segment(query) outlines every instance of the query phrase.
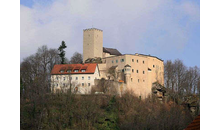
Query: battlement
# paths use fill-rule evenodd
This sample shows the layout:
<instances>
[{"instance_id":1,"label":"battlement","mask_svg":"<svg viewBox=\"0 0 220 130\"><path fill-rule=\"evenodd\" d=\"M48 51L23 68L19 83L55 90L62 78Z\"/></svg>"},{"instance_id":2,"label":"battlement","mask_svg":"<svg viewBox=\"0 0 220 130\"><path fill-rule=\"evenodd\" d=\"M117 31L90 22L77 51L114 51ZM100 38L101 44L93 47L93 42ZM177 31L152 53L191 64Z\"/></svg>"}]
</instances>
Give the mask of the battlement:
<instances>
[{"instance_id":1,"label":"battlement","mask_svg":"<svg viewBox=\"0 0 220 130\"><path fill-rule=\"evenodd\" d=\"M95 28L90 28L82 30L85 31L90 31L95 30L103 32L103 30Z\"/></svg>"}]
</instances>

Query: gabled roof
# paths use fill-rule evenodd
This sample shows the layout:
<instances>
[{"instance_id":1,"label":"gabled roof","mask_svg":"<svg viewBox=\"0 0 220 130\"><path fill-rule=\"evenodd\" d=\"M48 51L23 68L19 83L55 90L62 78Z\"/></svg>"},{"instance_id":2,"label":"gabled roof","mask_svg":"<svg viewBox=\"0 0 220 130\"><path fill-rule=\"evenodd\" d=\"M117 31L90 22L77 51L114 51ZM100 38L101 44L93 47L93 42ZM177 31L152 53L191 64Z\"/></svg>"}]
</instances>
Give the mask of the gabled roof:
<instances>
[{"instance_id":1,"label":"gabled roof","mask_svg":"<svg viewBox=\"0 0 220 130\"><path fill-rule=\"evenodd\" d=\"M108 53L110 53L110 55L115 55L119 56L122 55L117 49L111 48L107 48L103 47L103 52Z\"/></svg>"},{"instance_id":2,"label":"gabled roof","mask_svg":"<svg viewBox=\"0 0 220 130\"><path fill-rule=\"evenodd\" d=\"M127 64L123 67L132 67L128 64Z\"/></svg>"},{"instance_id":3,"label":"gabled roof","mask_svg":"<svg viewBox=\"0 0 220 130\"><path fill-rule=\"evenodd\" d=\"M95 63L90 63L86 64L60 64L54 65L54 66L51 72L51 75L56 75L71 74L91 74L95 73L95 68L96 70L97 64ZM67 72L67 70L71 70L71 72ZM78 70L78 72L74 72L74 70ZM85 70L85 72L81 72L81 70ZM65 72L60 72L61 70Z\"/></svg>"}]
</instances>

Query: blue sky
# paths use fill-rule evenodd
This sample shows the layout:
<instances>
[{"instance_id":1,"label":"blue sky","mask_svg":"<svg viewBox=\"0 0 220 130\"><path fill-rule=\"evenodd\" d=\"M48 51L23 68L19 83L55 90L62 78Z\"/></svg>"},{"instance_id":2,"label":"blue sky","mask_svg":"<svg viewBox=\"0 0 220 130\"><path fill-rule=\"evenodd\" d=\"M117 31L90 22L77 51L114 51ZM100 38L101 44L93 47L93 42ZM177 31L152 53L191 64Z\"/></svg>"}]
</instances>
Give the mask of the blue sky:
<instances>
[{"instance_id":1,"label":"blue sky","mask_svg":"<svg viewBox=\"0 0 220 130\"><path fill-rule=\"evenodd\" d=\"M172 60L179 59L183 61L186 66L196 66L200 67L200 0L168 0L164 1L158 0L142 0L129 3L125 0L116 1L118 0L109 1L97 0L86 0L82 1L78 0L46 0L20 0L21 28L20 60L36 52L37 48L43 45L46 45L50 48L58 48L63 39L67 44L66 55L69 59L75 51L82 52L82 48L83 36L82 38L83 29L95 27L103 30L103 43L105 47L117 48L121 52L125 54L131 54L138 53L154 55L164 60Z\"/></svg>"}]
</instances>

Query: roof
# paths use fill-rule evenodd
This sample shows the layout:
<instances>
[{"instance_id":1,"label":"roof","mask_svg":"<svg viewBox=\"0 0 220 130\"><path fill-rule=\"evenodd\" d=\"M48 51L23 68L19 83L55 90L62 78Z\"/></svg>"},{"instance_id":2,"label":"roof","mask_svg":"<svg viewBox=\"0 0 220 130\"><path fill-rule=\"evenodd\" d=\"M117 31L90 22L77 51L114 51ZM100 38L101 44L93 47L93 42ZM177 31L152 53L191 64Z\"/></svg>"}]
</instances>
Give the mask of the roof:
<instances>
[{"instance_id":1,"label":"roof","mask_svg":"<svg viewBox=\"0 0 220 130\"><path fill-rule=\"evenodd\" d=\"M111 48L107 48L103 47L103 52L108 53L110 53L112 55L118 55L116 56L122 55L117 49Z\"/></svg>"},{"instance_id":2,"label":"roof","mask_svg":"<svg viewBox=\"0 0 220 130\"><path fill-rule=\"evenodd\" d=\"M135 54L123 54L119 56L131 55L136 56L140 56L152 57L157 59L163 62L163 60L155 56L147 55L143 54L139 54L137 55L137 53ZM103 59L115 57L117 56L112 56L110 57L105 57L101 59ZM104 50L103 51L104 53Z\"/></svg>"},{"instance_id":3,"label":"roof","mask_svg":"<svg viewBox=\"0 0 220 130\"><path fill-rule=\"evenodd\" d=\"M117 66L111 66L110 69L115 69L119 66L115 65Z\"/></svg>"},{"instance_id":4,"label":"roof","mask_svg":"<svg viewBox=\"0 0 220 130\"><path fill-rule=\"evenodd\" d=\"M131 66L127 64L128 65L123 66L126 67L131 67Z\"/></svg>"},{"instance_id":5,"label":"roof","mask_svg":"<svg viewBox=\"0 0 220 130\"><path fill-rule=\"evenodd\" d=\"M69 74L91 74L95 73L95 71L97 64L93 63L89 63L87 64L58 64L54 65L54 66L51 72L51 75L57 75L62 74L60 75ZM78 72L74 72L74 70L78 70ZM81 72L81 70L85 70L85 72ZM71 70L71 72L66 72L69 70ZM60 72L61 70L65 72Z\"/></svg>"},{"instance_id":6,"label":"roof","mask_svg":"<svg viewBox=\"0 0 220 130\"><path fill-rule=\"evenodd\" d=\"M198 115L187 127L185 130L193 130L191 129L195 130L199 130L200 128L200 115Z\"/></svg>"},{"instance_id":7,"label":"roof","mask_svg":"<svg viewBox=\"0 0 220 130\"><path fill-rule=\"evenodd\" d=\"M123 83L125 81L122 80L117 81Z\"/></svg>"}]
</instances>

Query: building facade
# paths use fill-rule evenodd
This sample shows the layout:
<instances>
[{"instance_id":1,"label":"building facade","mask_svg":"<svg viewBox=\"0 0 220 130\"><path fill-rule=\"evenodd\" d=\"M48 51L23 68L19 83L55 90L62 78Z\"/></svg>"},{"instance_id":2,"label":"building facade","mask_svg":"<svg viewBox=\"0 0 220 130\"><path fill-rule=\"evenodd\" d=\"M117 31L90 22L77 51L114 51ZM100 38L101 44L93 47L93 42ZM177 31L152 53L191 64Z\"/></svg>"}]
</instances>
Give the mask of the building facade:
<instances>
[{"instance_id":1,"label":"building facade","mask_svg":"<svg viewBox=\"0 0 220 130\"><path fill-rule=\"evenodd\" d=\"M66 92L66 91L71 89L72 92L75 92L79 94L90 94L91 92L91 88L94 84L94 80L96 79L100 79L100 75L97 64L92 64L67 64L55 65L52 70L51 73L51 88L53 92L62 91Z\"/></svg>"}]
</instances>

